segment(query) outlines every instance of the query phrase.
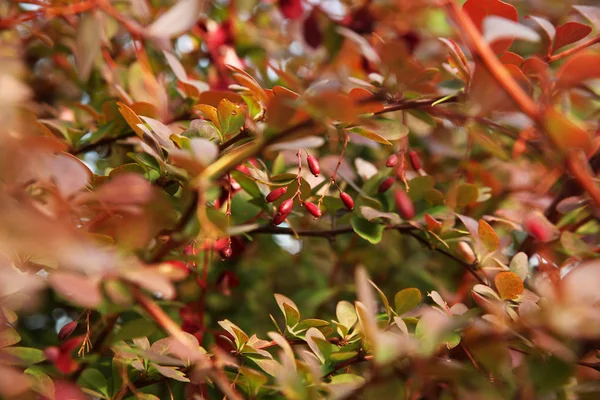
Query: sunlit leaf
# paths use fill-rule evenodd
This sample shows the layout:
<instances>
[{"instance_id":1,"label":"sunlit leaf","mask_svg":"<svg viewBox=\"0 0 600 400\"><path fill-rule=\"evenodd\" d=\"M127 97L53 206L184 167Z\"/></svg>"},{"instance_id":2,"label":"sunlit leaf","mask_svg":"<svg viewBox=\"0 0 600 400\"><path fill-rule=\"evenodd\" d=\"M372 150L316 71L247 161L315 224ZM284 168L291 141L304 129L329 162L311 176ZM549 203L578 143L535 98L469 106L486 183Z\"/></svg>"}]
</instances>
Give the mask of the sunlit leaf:
<instances>
[{"instance_id":1,"label":"sunlit leaf","mask_svg":"<svg viewBox=\"0 0 600 400\"><path fill-rule=\"evenodd\" d=\"M496 275L494 282L498 291L498 292L503 299L515 299L523 292L524 288L523 282L517 274L513 272L501 272Z\"/></svg>"}]
</instances>

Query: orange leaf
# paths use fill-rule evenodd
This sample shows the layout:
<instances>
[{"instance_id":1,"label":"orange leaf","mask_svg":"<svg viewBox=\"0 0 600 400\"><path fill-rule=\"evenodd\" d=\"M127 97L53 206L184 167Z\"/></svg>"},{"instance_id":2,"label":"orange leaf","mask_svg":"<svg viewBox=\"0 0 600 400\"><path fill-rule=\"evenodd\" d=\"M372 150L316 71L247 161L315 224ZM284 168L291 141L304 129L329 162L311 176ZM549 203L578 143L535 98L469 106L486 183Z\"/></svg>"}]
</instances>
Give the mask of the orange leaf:
<instances>
[{"instance_id":1,"label":"orange leaf","mask_svg":"<svg viewBox=\"0 0 600 400\"><path fill-rule=\"evenodd\" d=\"M136 125L143 124L142 120L138 116L133 110L126 105L120 102L117 102L117 105L121 114L133 131L141 138L143 137L144 133L142 129L141 129Z\"/></svg>"},{"instance_id":2,"label":"orange leaf","mask_svg":"<svg viewBox=\"0 0 600 400\"><path fill-rule=\"evenodd\" d=\"M518 297L524 290L524 286L523 282L519 276L516 273L507 271L498 273L495 277L495 282L496 288L498 292L503 299L514 299Z\"/></svg>"},{"instance_id":3,"label":"orange leaf","mask_svg":"<svg viewBox=\"0 0 600 400\"><path fill-rule=\"evenodd\" d=\"M488 251L495 251L499 246L499 240L498 236L494 230L487 222L480 218L478 228L478 235L484 245Z\"/></svg>"},{"instance_id":4,"label":"orange leaf","mask_svg":"<svg viewBox=\"0 0 600 400\"><path fill-rule=\"evenodd\" d=\"M566 152L570 149L579 148L587 152L592 144L590 134L582 128L553 108L548 108L543 117L543 125L547 133L557 149Z\"/></svg>"},{"instance_id":5,"label":"orange leaf","mask_svg":"<svg viewBox=\"0 0 600 400\"><path fill-rule=\"evenodd\" d=\"M467 13L480 32L482 32L482 25L485 18L491 15L495 15L518 23L518 14L515 7L500 0L468 0L463 6L463 11ZM512 45L513 41L512 39L503 39L495 42L490 45L493 51L497 54L503 53L505 51Z\"/></svg>"},{"instance_id":6,"label":"orange leaf","mask_svg":"<svg viewBox=\"0 0 600 400\"><path fill-rule=\"evenodd\" d=\"M356 111L359 114L375 113L380 111L384 108L383 104L379 101L375 100L367 101L373 97L373 95L371 92L365 89L361 88L353 88L349 93L348 98L355 103Z\"/></svg>"},{"instance_id":7,"label":"orange leaf","mask_svg":"<svg viewBox=\"0 0 600 400\"><path fill-rule=\"evenodd\" d=\"M219 103L222 99L226 99L234 103L245 103L241 96L233 92L227 91L209 90L201 93L198 98L198 104L205 104L217 108Z\"/></svg>"},{"instance_id":8,"label":"orange leaf","mask_svg":"<svg viewBox=\"0 0 600 400\"><path fill-rule=\"evenodd\" d=\"M571 21L573 22L568 22L556 28L556 34L554 39L553 48L553 52L564 46L574 43L586 37L592 30L590 26L577 22Z\"/></svg>"},{"instance_id":9,"label":"orange leaf","mask_svg":"<svg viewBox=\"0 0 600 400\"><path fill-rule=\"evenodd\" d=\"M597 67L600 65L600 54L589 52L579 52L568 59L561 67L556 74L557 78L556 86L560 89L570 88L584 81L592 79L600 78L600 68Z\"/></svg>"},{"instance_id":10,"label":"orange leaf","mask_svg":"<svg viewBox=\"0 0 600 400\"><path fill-rule=\"evenodd\" d=\"M499 58L502 63L506 65L506 64L510 64L514 65L519 66L523 63L524 60L523 57L515 53L509 51L505 51Z\"/></svg>"}]
</instances>

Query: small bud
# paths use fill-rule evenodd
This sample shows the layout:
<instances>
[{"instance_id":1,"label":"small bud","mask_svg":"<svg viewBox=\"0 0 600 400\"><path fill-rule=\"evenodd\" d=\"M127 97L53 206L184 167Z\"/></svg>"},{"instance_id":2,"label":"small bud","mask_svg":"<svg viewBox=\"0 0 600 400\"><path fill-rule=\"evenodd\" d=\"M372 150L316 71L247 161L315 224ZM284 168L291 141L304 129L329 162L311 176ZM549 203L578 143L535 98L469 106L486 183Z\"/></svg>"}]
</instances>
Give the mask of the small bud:
<instances>
[{"instance_id":1,"label":"small bud","mask_svg":"<svg viewBox=\"0 0 600 400\"><path fill-rule=\"evenodd\" d=\"M378 189L378 193L383 193L390 189L393 184L395 180L393 177L389 177L382 181Z\"/></svg>"},{"instance_id":2,"label":"small bud","mask_svg":"<svg viewBox=\"0 0 600 400\"><path fill-rule=\"evenodd\" d=\"M406 193L402 189L397 189L394 193L396 207L399 213L404 219L409 220L415 217L415 213L414 206L411 200Z\"/></svg>"},{"instance_id":3,"label":"small bud","mask_svg":"<svg viewBox=\"0 0 600 400\"><path fill-rule=\"evenodd\" d=\"M309 202L304 202L304 204L306 208L309 212L312 215L316 218L318 218L322 216L322 213L318 206L316 204Z\"/></svg>"},{"instance_id":4,"label":"small bud","mask_svg":"<svg viewBox=\"0 0 600 400\"><path fill-rule=\"evenodd\" d=\"M232 249L230 245L226 245L228 246L224 247L220 250L220 254L223 259L225 259L231 257L232 253Z\"/></svg>"},{"instance_id":5,"label":"small bud","mask_svg":"<svg viewBox=\"0 0 600 400\"><path fill-rule=\"evenodd\" d=\"M341 192L340 194L340 198L346 208L351 211L354 209L354 202L351 196L344 192Z\"/></svg>"},{"instance_id":6,"label":"small bud","mask_svg":"<svg viewBox=\"0 0 600 400\"><path fill-rule=\"evenodd\" d=\"M398 156L397 154L393 154L389 156L386 162L386 167L391 168L395 166L398 162Z\"/></svg>"},{"instance_id":7,"label":"small bud","mask_svg":"<svg viewBox=\"0 0 600 400\"><path fill-rule=\"evenodd\" d=\"M287 217L290 214L283 214L279 212L277 212L274 217L272 221L272 224L275 226L279 225L283 222L284 222Z\"/></svg>"},{"instance_id":8,"label":"small bud","mask_svg":"<svg viewBox=\"0 0 600 400\"><path fill-rule=\"evenodd\" d=\"M307 162L309 169L311 172L315 177L319 176L320 172L320 167L319 163L316 158L308 154L307 158Z\"/></svg>"},{"instance_id":9,"label":"small bud","mask_svg":"<svg viewBox=\"0 0 600 400\"><path fill-rule=\"evenodd\" d=\"M270 203L271 202L275 201L287 192L287 187L281 187L271 191L266 197L266 201Z\"/></svg>"},{"instance_id":10,"label":"small bud","mask_svg":"<svg viewBox=\"0 0 600 400\"><path fill-rule=\"evenodd\" d=\"M524 230L536 239L541 242L549 242L555 239L558 235L558 230L543 214L534 212L529 214L524 218L523 225Z\"/></svg>"},{"instance_id":11,"label":"small bud","mask_svg":"<svg viewBox=\"0 0 600 400\"><path fill-rule=\"evenodd\" d=\"M476 256L471 247L465 242L461 240L458 244L457 251L463 258L467 263L473 264L476 260Z\"/></svg>"},{"instance_id":12,"label":"small bud","mask_svg":"<svg viewBox=\"0 0 600 400\"><path fill-rule=\"evenodd\" d=\"M63 340L69 337L77 327L77 325L78 325L76 321L71 321L63 326L60 330L58 334L58 336L59 340Z\"/></svg>"},{"instance_id":13,"label":"small bud","mask_svg":"<svg viewBox=\"0 0 600 400\"><path fill-rule=\"evenodd\" d=\"M287 199L282 202L279 207L278 212L287 216L291 211L294 203L294 200L292 199Z\"/></svg>"},{"instance_id":14,"label":"small bud","mask_svg":"<svg viewBox=\"0 0 600 400\"><path fill-rule=\"evenodd\" d=\"M416 171L420 171L422 167L422 165L420 159L418 155L414 150L410 150L408 154L412 168Z\"/></svg>"}]
</instances>

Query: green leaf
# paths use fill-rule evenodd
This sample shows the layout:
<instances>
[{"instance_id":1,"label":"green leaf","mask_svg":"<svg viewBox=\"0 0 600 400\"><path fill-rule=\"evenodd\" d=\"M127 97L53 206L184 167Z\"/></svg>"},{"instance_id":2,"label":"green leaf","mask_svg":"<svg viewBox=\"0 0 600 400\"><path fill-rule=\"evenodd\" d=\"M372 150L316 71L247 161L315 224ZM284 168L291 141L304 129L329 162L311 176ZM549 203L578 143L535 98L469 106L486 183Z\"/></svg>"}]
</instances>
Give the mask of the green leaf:
<instances>
[{"instance_id":1,"label":"green leaf","mask_svg":"<svg viewBox=\"0 0 600 400\"><path fill-rule=\"evenodd\" d=\"M355 308L350 302L346 301L339 301L336 307L336 316L340 324L348 329L348 330L354 326L358 319L356 313Z\"/></svg>"},{"instance_id":2,"label":"green leaf","mask_svg":"<svg viewBox=\"0 0 600 400\"><path fill-rule=\"evenodd\" d=\"M263 196L256 182L247 175L238 170L234 170L230 172L231 176L235 179L246 192L254 198L263 197Z\"/></svg>"},{"instance_id":3,"label":"green leaf","mask_svg":"<svg viewBox=\"0 0 600 400\"><path fill-rule=\"evenodd\" d=\"M406 288L398 292L397 292L394 298L395 310L398 315L401 315L415 308L421 303L422 299L422 295L419 289L415 288Z\"/></svg>"},{"instance_id":4,"label":"green leaf","mask_svg":"<svg viewBox=\"0 0 600 400\"><path fill-rule=\"evenodd\" d=\"M294 327L294 331L299 332L307 329L313 327L319 327L328 326L331 324L327 321L326 321L318 319L308 319L301 321L296 325Z\"/></svg>"},{"instance_id":5,"label":"green leaf","mask_svg":"<svg viewBox=\"0 0 600 400\"><path fill-rule=\"evenodd\" d=\"M530 376L539 395L549 393L567 383L573 371L573 364L562 360L554 356L546 357L536 356L538 357L528 357L527 361L529 365Z\"/></svg>"},{"instance_id":6,"label":"green leaf","mask_svg":"<svg viewBox=\"0 0 600 400\"><path fill-rule=\"evenodd\" d=\"M524 281L527 277L529 271L529 267L528 258L527 254L523 252L518 252L520 253L515 254L512 259L510 263L510 270L516 274Z\"/></svg>"},{"instance_id":7,"label":"green leaf","mask_svg":"<svg viewBox=\"0 0 600 400\"><path fill-rule=\"evenodd\" d=\"M130 340L135 338L146 337L152 335L156 330L156 325L152 322L145 319L142 318L130 321L124 324L120 330L114 335L113 342Z\"/></svg>"},{"instance_id":8,"label":"green leaf","mask_svg":"<svg viewBox=\"0 0 600 400\"><path fill-rule=\"evenodd\" d=\"M273 294L279 307L284 315L286 323L286 326L291 327L295 326L299 322L300 318L300 313L295 303L287 297L280 294Z\"/></svg>"},{"instance_id":9,"label":"green leaf","mask_svg":"<svg viewBox=\"0 0 600 400\"><path fill-rule=\"evenodd\" d=\"M564 231L561 235L560 240L562 246L566 253L571 256L583 256L592 253L591 247L585 242L579 238L577 234L568 231Z\"/></svg>"},{"instance_id":10,"label":"green leaf","mask_svg":"<svg viewBox=\"0 0 600 400\"><path fill-rule=\"evenodd\" d=\"M222 99L219 103L217 108L219 124L220 124L222 132L226 139L231 135L238 133L244 125L245 119L245 114L243 108L239 105L232 102L226 99Z\"/></svg>"},{"instance_id":11,"label":"green leaf","mask_svg":"<svg viewBox=\"0 0 600 400\"><path fill-rule=\"evenodd\" d=\"M384 293L381 290L373 281L369 280L369 282L376 290L377 291L384 306L385 311L387 315L388 321L391 317L391 308L388 300Z\"/></svg>"},{"instance_id":12,"label":"green leaf","mask_svg":"<svg viewBox=\"0 0 600 400\"><path fill-rule=\"evenodd\" d=\"M23 362L16 362L13 364L22 365L30 365L38 363L44 361L46 358L43 351L38 349L25 347L10 347L0 350L4 353L8 355L17 358ZM3 362L11 363L15 360L6 360Z\"/></svg>"},{"instance_id":13,"label":"green leaf","mask_svg":"<svg viewBox=\"0 0 600 400\"><path fill-rule=\"evenodd\" d=\"M356 234L358 234L362 239L366 240L372 244L378 244L382 239L385 226L381 224L373 223L361 217L353 217L351 220L351 224Z\"/></svg>"},{"instance_id":14,"label":"green leaf","mask_svg":"<svg viewBox=\"0 0 600 400\"><path fill-rule=\"evenodd\" d=\"M409 191L407 193L412 201L414 202L424 198L427 193L434 189L435 181L432 176L426 175L428 176L419 176L412 179L408 182L409 187Z\"/></svg>"},{"instance_id":15,"label":"green leaf","mask_svg":"<svg viewBox=\"0 0 600 400\"><path fill-rule=\"evenodd\" d=\"M31 382L31 386L32 390L41 395L51 400L55 400L55 388L54 383L50 377L47 374L37 367L30 367L23 372L29 376Z\"/></svg>"},{"instance_id":16,"label":"green leaf","mask_svg":"<svg viewBox=\"0 0 600 400\"><path fill-rule=\"evenodd\" d=\"M456 205L462 207L468 205L472 203L476 202L479 196L479 191L476 185L472 184L462 184L458 186L456 194Z\"/></svg>"},{"instance_id":17,"label":"green leaf","mask_svg":"<svg viewBox=\"0 0 600 400\"><path fill-rule=\"evenodd\" d=\"M332 362L338 362L345 361L354 357L359 353L356 351L349 351L347 352L340 352L332 353L328 359Z\"/></svg>"},{"instance_id":18,"label":"green leaf","mask_svg":"<svg viewBox=\"0 0 600 400\"><path fill-rule=\"evenodd\" d=\"M107 397L109 397L108 385L107 380L101 372L93 368L89 368L84 370L79 380L79 384L85 387L89 388L98 392L102 394Z\"/></svg>"}]
</instances>

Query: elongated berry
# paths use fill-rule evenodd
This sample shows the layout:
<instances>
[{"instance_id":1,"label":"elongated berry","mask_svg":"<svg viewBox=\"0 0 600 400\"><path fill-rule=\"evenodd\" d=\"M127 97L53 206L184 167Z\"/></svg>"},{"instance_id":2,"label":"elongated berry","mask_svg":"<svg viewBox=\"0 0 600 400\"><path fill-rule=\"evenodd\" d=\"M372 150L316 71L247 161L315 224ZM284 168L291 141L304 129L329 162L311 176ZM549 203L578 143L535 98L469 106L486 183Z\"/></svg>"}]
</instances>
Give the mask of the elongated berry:
<instances>
[{"instance_id":1,"label":"elongated berry","mask_svg":"<svg viewBox=\"0 0 600 400\"><path fill-rule=\"evenodd\" d=\"M354 202L351 196L344 192L341 192L340 194L340 198L346 208L351 211L354 209Z\"/></svg>"},{"instance_id":2,"label":"elongated berry","mask_svg":"<svg viewBox=\"0 0 600 400\"><path fill-rule=\"evenodd\" d=\"M416 171L420 171L422 167L421 161L418 155L414 150L410 150L408 154L409 154L409 157L412 168Z\"/></svg>"},{"instance_id":3,"label":"elongated berry","mask_svg":"<svg viewBox=\"0 0 600 400\"><path fill-rule=\"evenodd\" d=\"M58 334L58 336L59 340L63 340L69 337L77 327L77 322L75 321L71 321L63 326L60 330Z\"/></svg>"},{"instance_id":4,"label":"elongated berry","mask_svg":"<svg viewBox=\"0 0 600 400\"><path fill-rule=\"evenodd\" d=\"M220 254L223 259L231 257L232 253L232 249L230 245L226 245L228 246L224 247L220 250Z\"/></svg>"},{"instance_id":5,"label":"elongated berry","mask_svg":"<svg viewBox=\"0 0 600 400\"><path fill-rule=\"evenodd\" d=\"M393 184L395 180L394 177L388 177L380 183L378 190L379 193L383 193L390 189Z\"/></svg>"},{"instance_id":6,"label":"elongated berry","mask_svg":"<svg viewBox=\"0 0 600 400\"><path fill-rule=\"evenodd\" d=\"M318 206L316 204L309 202L304 202L304 204L306 208L309 212L312 215L316 218L318 218L322 216L322 213Z\"/></svg>"},{"instance_id":7,"label":"elongated berry","mask_svg":"<svg viewBox=\"0 0 600 400\"><path fill-rule=\"evenodd\" d=\"M294 202L294 200L292 199L287 199L282 202L279 207L278 212L286 215L290 213L292 209Z\"/></svg>"},{"instance_id":8,"label":"elongated berry","mask_svg":"<svg viewBox=\"0 0 600 400\"><path fill-rule=\"evenodd\" d=\"M415 217L415 213L414 206L411 200L406 193L402 189L397 189L394 193L395 203L397 210L401 216L405 219L409 220Z\"/></svg>"},{"instance_id":9,"label":"elongated berry","mask_svg":"<svg viewBox=\"0 0 600 400\"><path fill-rule=\"evenodd\" d=\"M308 154L307 158L307 162L309 169L311 172L315 177L319 176L320 172L320 167L319 163L316 158Z\"/></svg>"},{"instance_id":10,"label":"elongated berry","mask_svg":"<svg viewBox=\"0 0 600 400\"><path fill-rule=\"evenodd\" d=\"M395 166L398 162L398 156L397 154L393 154L389 156L386 162L386 166L389 168L391 168Z\"/></svg>"},{"instance_id":11,"label":"elongated berry","mask_svg":"<svg viewBox=\"0 0 600 400\"><path fill-rule=\"evenodd\" d=\"M266 197L266 201L270 203L276 200L281 197L281 196L287 192L287 187L281 187L271 191Z\"/></svg>"},{"instance_id":12,"label":"elongated berry","mask_svg":"<svg viewBox=\"0 0 600 400\"><path fill-rule=\"evenodd\" d=\"M272 224L276 226L281 224L282 223L283 223L289 214L283 214L279 212L277 212L273 218L272 223Z\"/></svg>"}]
</instances>

